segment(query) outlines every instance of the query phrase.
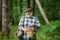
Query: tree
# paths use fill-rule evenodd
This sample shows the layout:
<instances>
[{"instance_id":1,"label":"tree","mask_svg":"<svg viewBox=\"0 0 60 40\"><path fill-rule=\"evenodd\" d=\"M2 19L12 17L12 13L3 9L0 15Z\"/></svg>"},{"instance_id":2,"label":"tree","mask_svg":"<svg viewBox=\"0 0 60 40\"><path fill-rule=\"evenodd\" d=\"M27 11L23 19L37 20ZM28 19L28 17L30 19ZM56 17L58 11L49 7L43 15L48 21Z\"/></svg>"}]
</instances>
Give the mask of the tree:
<instances>
[{"instance_id":1,"label":"tree","mask_svg":"<svg viewBox=\"0 0 60 40\"><path fill-rule=\"evenodd\" d=\"M8 26L8 7L7 3L8 5L8 0L2 0L2 31L7 38L8 38L10 30Z\"/></svg>"},{"instance_id":2,"label":"tree","mask_svg":"<svg viewBox=\"0 0 60 40\"><path fill-rule=\"evenodd\" d=\"M31 7L30 4L30 0L27 0L27 8Z\"/></svg>"},{"instance_id":3,"label":"tree","mask_svg":"<svg viewBox=\"0 0 60 40\"><path fill-rule=\"evenodd\" d=\"M22 4L23 0L20 0L20 11L22 14Z\"/></svg>"},{"instance_id":4,"label":"tree","mask_svg":"<svg viewBox=\"0 0 60 40\"><path fill-rule=\"evenodd\" d=\"M49 25L49 22L47 18L43 9L39 0L35 0L35 1L38 6L39 10L41 13L47 25L48 23Z\"/></svg>"},{"instance_id":5,"label":"tree","mask_svg":"<svg viewBox=\"0 0 60 40\"><path fill-rule=\"evenodd\" d=\"M35 0L32 0L32 5L33 11L33 15L34 17L35 9Z\"/></svg>"},{"instance_id":6,"label":"tree","mask_svg":"<svg viewBox=\"0 0 60 40\"><path fill-rule=\"evenodd\" d=\"M2 29L2 6L1 3L2 5L2 0L0 0L0 32Z\"/></svg>"}]
</instances>

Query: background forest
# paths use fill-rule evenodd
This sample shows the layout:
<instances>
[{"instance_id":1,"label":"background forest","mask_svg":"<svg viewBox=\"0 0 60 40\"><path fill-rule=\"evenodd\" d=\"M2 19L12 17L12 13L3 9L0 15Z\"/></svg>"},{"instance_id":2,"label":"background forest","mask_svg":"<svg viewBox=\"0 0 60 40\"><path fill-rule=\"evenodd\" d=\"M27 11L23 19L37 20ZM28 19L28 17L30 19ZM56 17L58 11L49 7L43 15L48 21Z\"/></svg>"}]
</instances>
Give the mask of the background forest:
<instances>
[{"instance_id":1,"label":"background forest","mask_svg":"<svg viewBox=\"0 0 60 40\"><path fill-rule=\"evenodd\" d=\"M7 38L4 36L1 35L4 34L0 32L0 36L1 34L0 39L1 40L19 40L17 39L19 38L15 37L15 33L18 27L19 22L21 17L24 16L25 16L25 15L26 11L25 13L26 8L30 5L30 6L34 5L34 16L38 17L39 20L41 24L41 26L39 30L37 30L37 35L36 33L37 39L38 40L60 40L60 0L39 0L39 2L40 2L43 9L49 21L50 25L46 24L46 22L44 20L43 16L42 16L36 3L34 4L33 5L32 0L30 0L31 3L27 3L30 2L26 0L10 0L5 2L9 3L7 4L8 6L8 10L9 8L8 12L8 16L9 20L8 18L9 22L8 21L9 25L8 23L10 30L9 38ZM1 0L0 0L0 4L1 2ZM3 0L3 1L4 1L5 0ZM27 7L27 5L28 5L28 6ZM0 5L0 7L1 7L1 6ZM0 13L1 13L1 12L0 11Z\"/></svg>"}]
</instances>

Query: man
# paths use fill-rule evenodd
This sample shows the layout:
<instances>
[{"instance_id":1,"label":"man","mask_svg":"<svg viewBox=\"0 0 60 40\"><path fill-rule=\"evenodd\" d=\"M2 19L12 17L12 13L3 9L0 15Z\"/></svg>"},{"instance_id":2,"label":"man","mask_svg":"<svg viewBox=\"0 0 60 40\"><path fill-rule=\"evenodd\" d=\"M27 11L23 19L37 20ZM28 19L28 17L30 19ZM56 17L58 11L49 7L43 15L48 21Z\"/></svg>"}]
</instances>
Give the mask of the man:
<instances>
[{"instance_id":1,"label":"man","mask_svg":"<svg viewBox=\"0 0 60 40\"><path fill-rule=\"evenodd\" d=\"M38 27L39 29L40 25L38 18L34 17L33 14L33 10L32 12L33 9L32 8L28 8L26 11L26 16L21 17L19 24L19 29L23 31L24 32L28 31L25 29L29 26L30 27L37 27L33 29L35 30L34 31L35 33ZM33 38L34 39L27 37L26 32L25 35L24 33L22 38L24 38L21 40L37 40Z\"/></svg>"}]
</instances>

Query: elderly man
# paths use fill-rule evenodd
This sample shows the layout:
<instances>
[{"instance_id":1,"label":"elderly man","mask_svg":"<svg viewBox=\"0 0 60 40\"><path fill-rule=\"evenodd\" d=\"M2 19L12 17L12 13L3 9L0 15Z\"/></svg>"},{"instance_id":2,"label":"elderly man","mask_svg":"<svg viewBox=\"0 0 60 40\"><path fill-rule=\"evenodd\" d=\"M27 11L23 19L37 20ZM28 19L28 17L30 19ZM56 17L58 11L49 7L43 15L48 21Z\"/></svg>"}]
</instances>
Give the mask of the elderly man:
<instances>
[{"instance_id":1,"label":"elderly man","mask_svg":"<svg viewBox=\"0 0 60 40\"><path fill-rule=\"evenodd\" d=\"M33 14L33 10L32 12L33 9L32 8L28 8L26 11L26 16L21 17L19 24L19 29L23 31L24 32L23 36L21 40L35 40L37 39L33 38L34 39L27 37L26 32L27 30L26 29L29 25L29 27L33 27L34 29L34 31L35 33L38 27L39 29L40 25L39 21L37 17L32 16ZM34 28L35 27L37 28Z\"/></svg>"}]
</instances>

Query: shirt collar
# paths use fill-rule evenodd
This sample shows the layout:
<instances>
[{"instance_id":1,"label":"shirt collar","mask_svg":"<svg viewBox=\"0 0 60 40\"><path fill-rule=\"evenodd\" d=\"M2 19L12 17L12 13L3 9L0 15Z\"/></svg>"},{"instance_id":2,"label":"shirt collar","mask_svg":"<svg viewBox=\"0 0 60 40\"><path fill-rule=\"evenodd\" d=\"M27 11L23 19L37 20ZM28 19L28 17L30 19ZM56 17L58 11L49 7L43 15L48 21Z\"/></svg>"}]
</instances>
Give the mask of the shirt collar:
<instances>
[{"instance_id":1,"label":"shirt collar","mask_svg":"<svg viewBox=\"0 0 60 40\"><path fill-rule=\"evenodd\" d=\"M33 16L30 17L26 16L24 17L29 18L33 18Z\"/></svg>"}]
</instances>

